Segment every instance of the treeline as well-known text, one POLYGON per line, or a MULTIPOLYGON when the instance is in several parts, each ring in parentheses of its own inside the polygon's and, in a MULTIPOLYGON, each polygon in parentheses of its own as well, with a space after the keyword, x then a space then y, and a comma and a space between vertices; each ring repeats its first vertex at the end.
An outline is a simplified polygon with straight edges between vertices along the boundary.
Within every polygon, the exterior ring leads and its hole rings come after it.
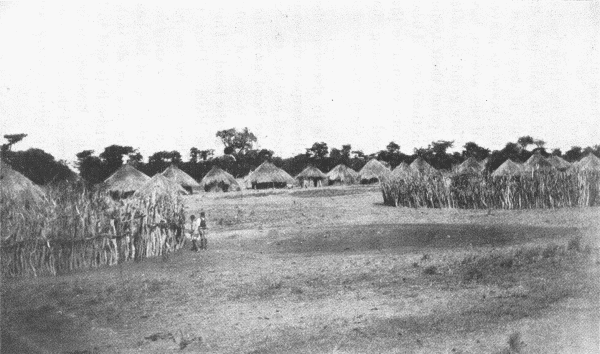
MULTIPOLYGON (((224 146, 223 154, 215 154, 215 150, 201 150, 193 146, 184 157, 179 151, 159 151, 149 156, 147 162, 137 150, 130 146, 112 145, 97 154, 92 150, 85 150, 76 154, 76 165, 82 179, 92 184, 100 183, 112 174, 124 163, 130 163, 143 172, 150 176, 160 173, 171 164, 175 164, 199 181, 215 164, 238 178, 245 176, 265 161, 269 161, 294 176, 300 172, 308 165, 314 165, 326 173, 341 162, 357 171, 372 158, 378 159, 392 169, 403 162, 410 163, 418 157, 422 157, 437 170, 448 170, 472 156, 478 160, 488 159, 487 169, 493 171, 508 158, 516 162, 524 162, 533 154, 538 152, 544 156, 554 155, 559 156, 570 162, 577 161, 591 152, 600 157, 600 145, 582 148, 576 145, 564 153, 559 149, 547 150, 545 141, 528 136, 519 137, 516 142, 508 142, 503 149, 492 151, 473 142, 466 143, 459 152, 447 152, 454 147, 454 142, 442 140, 433 142, 425 148, 416 148, 411 155, 403 153, 399 144, 391 141, 384 149, 367 155, 360 150, 353 150, 350 144, 331 148, 324 142, 316 142, 303 152, 286 159, 274 155, 273 150, 253 148, 257 141, 256 136, 246 128, 239 131, 233 128, 217 132, 216 136, 220 138, 224 146)), ((56 161, 53 156, 39 149, 31 149, 24 151, 13 151, 12 146, 24 138, 26 134, 4 135, 8 142, 2 145, 2 158, 6 160, 17 170, 38 184, 42 184, 73 179, 73 173, 67 166, 66 161, 56 161)))

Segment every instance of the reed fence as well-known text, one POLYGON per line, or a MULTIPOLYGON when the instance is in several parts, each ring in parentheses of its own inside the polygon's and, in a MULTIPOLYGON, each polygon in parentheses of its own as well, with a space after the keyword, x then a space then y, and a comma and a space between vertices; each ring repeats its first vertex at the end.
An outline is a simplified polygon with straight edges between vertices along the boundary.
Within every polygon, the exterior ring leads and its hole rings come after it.
POLYGON ((438 208, 481 209, 522 209, 543 208, 582 207, 600 205, 600 172, 593 171, 546 172, 534 171, 527 174, 510 176, 494 177, 484 174, 457 174, 448 176, 436 175, 420 175, 416 174, 399 177, 392 177, 382 180, 381 187, 384 204, 394 206, 438 208))
POLYGON ((50 191, 48 200, 42 204, 24 207, 14 200, 2 200, 1 222, 2 242, 0 246, 0 263, 2 267, 2 274, 6 276, 27 276, 54 275, 78 269, 93 268, 113 265, 130 260, 140 260, 147 257, 164 256, 182 247, 185 240, 184 233, 185 216, 182 202, 176 195, 152 196, 146 199, 132 198, 116 202, 102 194, 79 189, 50 191))

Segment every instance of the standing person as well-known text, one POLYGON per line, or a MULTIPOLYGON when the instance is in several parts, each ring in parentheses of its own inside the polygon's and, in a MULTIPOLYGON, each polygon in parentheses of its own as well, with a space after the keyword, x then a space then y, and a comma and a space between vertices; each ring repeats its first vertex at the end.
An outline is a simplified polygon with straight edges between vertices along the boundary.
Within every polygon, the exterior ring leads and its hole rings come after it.
POLYGON ((206 250, 207 248, 207 240, 206 236, 207 230, 207 225, 205 216, 205 212, 201 212, 200 215, 199 229, 200 239, 200 249, 206 250))
POLYGON ((199 250, 199 246, 198 242, 201 241, 200 234, 201 230, 200 229, 200 224, 201 222, 198 218, 197 220, 195 215, 191 215, 190 218, 191 224, 190 237, 191 235, 192 246, 191 250, 196 252, 199 250))

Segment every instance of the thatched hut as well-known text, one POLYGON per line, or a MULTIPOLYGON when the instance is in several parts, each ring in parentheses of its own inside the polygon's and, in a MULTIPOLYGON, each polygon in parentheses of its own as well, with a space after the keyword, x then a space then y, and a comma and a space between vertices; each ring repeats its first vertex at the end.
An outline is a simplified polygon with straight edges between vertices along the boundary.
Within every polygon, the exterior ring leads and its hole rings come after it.
POLYGON ((400 179, 405 179, 409 177, 412 173, 412 171, 410 167, 407 163, 403 161, 397 167, 392 170, 391 175, 393 178, 400 179))
POLYGON ((556 171, 556 168, 549 162, 539 153, 534 153, 523 165, 524 169, 528 172, 536 171, 545 172, 549 172, 556 171))
POLYGON ((410 167, 413 172, 413 173, 425 175, 435 175, 439 173, 439 172, 428 163, 421 157, 417 157, 410 165, 410 167))
POLYGON ((375 183, 379 181, 383 178, 389 176, 391 171, 386 167, 382 163, 375 159, 371 159, 370 161, 365 164, 363 168, 359 172, 359 176, 361 184, 366 184, 375 183))
POLYGON ((553 155, 549 157, 548 156, 547 161, 554 166, 557 170, 561 171, 565 171, 571 167, 571 164, 565 160, 558 156, 553 155))
POLYGON ((200 186, 204 191, 209 192, 220 192, 237 191, 241 190, 240 186, 235 178, 230 174, 220 168, 214 165, 211 170, 207 173, 201 181, 200 186))
POLYGON ((285 188, 289 185, 295 184, 295 180, 288 173, 269 162, 264 162, 246 177, 253 189, 280 188, 285 188))
POLYGON ((161 174, 157 174, 149 180, 139 189, 134 193, 134 197, 140 197, 144 198, 153 197, 157 197, 165 195, 187 195, 188 191, 184 189, 181 185, 174 181, 167 178, 161 174))
POLYGON ((458 174, 465 175, 463 174, 472 175, 477 175, 481 173, 482 171, 482 165, 473 157, 469 157, 469 158, 464 161, 464 162, 460 164, 456 170, 456 173, 458 174))
POLYGON ((138 170, 130 164, 125 164, 118 169, 118 170, 105 180, 101 187, 101 188, 110 193, 114 197, 119 198, 125 198, 132 195, 136 191, 144 186, 151 178, 138 170))
POLYGON ((339 164, 326 174, 329 181, 329 185, 333 185, 354 184, 359 181, 359 175, 357 172, 343 164, 339 164))
POLYGON ((174 165, 170 165, 166 170, 162 172, 162 175, 171 180, 174 181, 180 185, 191 194, 195 191, 200 190, 201 188, 200 184, 193 178, 191 176, 174 165))
POLYGON ((12 169, 10 165, 1 160, 0 161, 0 200, 5 201, 9 200, 19 204, 23 204, 27 206, 41 202, 45 199, 45 194, 43 190, 22 174, 12 169))
POLYGON ((507 159, 504 163, 497 168, 491 175, 493 177, 498 177, 517 176, 522 175, 524 171, 523 167, 509 159, 507 159))
POLYGON ((600 159, 596 156, 591 153, 574 164, 573 163, 573 167, 581 171, 600 171, 600 159))
POLYGON ((324 180, 327 180, 327 176, 320 170, 316 167, 312 166, 307 166, 303 171, 299 173, 295 178, 299 180, 301 186, 306 187, 311 186, 317 187, 321 187, 324 180))

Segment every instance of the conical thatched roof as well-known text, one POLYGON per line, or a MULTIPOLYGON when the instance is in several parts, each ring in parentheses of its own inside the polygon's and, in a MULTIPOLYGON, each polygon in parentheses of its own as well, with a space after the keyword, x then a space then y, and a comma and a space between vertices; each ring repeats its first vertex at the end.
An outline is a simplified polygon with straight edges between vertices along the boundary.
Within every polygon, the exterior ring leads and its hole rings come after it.
POLYGON ((401 178, 405 178, 411 175, 412 171, 410 167, 407 163, 403 161, 397 166, 394 169, 391 174, 394 177, 401 178))
POLYGON ((292 184, 296 183, 295 179, 291 177, 288 173, 272 164, 272 163, 266 161, 254 170, 248 177, 248 181, 253 184, 256 183, 283 183, 292 184))
POLYGON ((544 171, 549 171, 556 170, 552 164, 545 159, 542 155, 538 153, 534 153, 524 164, 525 169, 529 170, 544 171))
POLYGON ((328 178, 331 182, 338 182, 348 184, 352 184, 358 182, 359 178, 359 174, 357 172, 343 164, 339 164, 326 174, 328 178))
POLYGON ((421 157, 417 157, 410 165, 410 167, 414 173, 427 174, 436 174, 439 172, 434 168, 422 158, 421 157))
POLYGON ((469 157, 469 158, 459 165, 456 171, 457 174, 477 174, 481 173, 482 169, 482 167, 480 163, 473 157, 469 157))
POLYGON ((359 172, 360 179, 363 180, 380 179, 389 176, 391 171, 386 167, 382 163, 375 159, 371 159, 371 160, 367 162, 359 172))
POLYGON ((493 177, 510 176, 521 175, 523 172, 523 167, 509 159, 507 159, 504 163, 497 168, 492 174, 493 177))
POLYGON ((12 167, 0 159, 0 199, 10 199, 18 202, 35 203, 43 201, 46 198, 43 190, 22 174, 12 169, 12 167))
POLYGON ((236 179, 230 174, 220 168, 214 165, 211 170, 207 173, 201 181, 200 186, 206 191, 237 191, 241 190, 241 189, 236 179))
POLYGON ((157 174, 149 180, 139 189, 134 193, 134 196, 143 197, 157 196, 166 195, 185 195, 189 193, 180 185, 174 181, 167 178, 161 174, 157 174))
POLYGON ((103 185, 104 189, 113 192, 125 193, 128 192, 136 191, 144 186, 146 182, 150 180, 150 177, 141 172, 129 164, 126 164, 122 166, 114 173, 104 181, 103 185))
POLYGON ((322 171, 317 168, 313 166, 307 166, 307 167, 295 177, 298 179, 327 179, 327 175, 325 175, 322 171))
POLYGON ((573 166, 582 171, 600 171, 600 159, 596 156, 594 154, 591 153, 582 159, 573 165, 573 166))
POLYGON ((554 166, 557 170, 564 171, 568 169, 571 165, 570 163, 558 156, 553 155, 549 157, 548 156, 547 161, 554 166))
POLYGON ((162 173, 162 175, 171 180, 174 181, 184 187, 189 188, 199 188, 200 184, 193 178, 185 172, 180 169, 175 165, 171 165, 166 169, 162 173))

